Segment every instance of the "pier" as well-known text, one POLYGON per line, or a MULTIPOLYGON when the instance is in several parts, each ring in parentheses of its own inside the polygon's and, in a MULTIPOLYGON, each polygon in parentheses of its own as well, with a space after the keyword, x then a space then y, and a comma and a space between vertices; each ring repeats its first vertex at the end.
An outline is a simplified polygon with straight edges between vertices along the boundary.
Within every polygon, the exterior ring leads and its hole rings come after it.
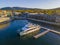
POLYGON ((42 28, 46 30, 47 31, 45 31, 34 36, 32 36, 36 39, 48 33, 48 32, 52 32, 56 34, 60 35, 60 32, 50 29, 44 27, 40 27, 42 28))
POLYGON ((48 33, 50 30, 46 30, 48 31, 45 31, 41 33, 34 36, 33 36, 35 39, 40 37, 48 33))
MULTIPOLYGON (((8 45, 10 45, 14 44, 13 45, 17 44, 17 45, 21 45, 22 42, 22 45, 25 44, 29 45, 30 44, 31 45, 35 44, 38 45, 39 44, 40 45, 45 44, 45 42, 48 43, 46 42, 50 43, 45 45, 51 45, 49 44, 54 45, 55 45, 59 44, 60 45, 60 34, 59 36, 58 33, 56 35, 54 32, 52 33, 48 33, 53 31, 51 31, 43 30, 44 32, 47 31, 47 33, 40 36, 34 39, 29 39, 27 42, 26 40, 24 41, 20 40, 20 38, 18 38, 17 34, 16 36, 17 32, 16 33, 17 29, 21 29, 21 25, 22 27, 29 21, 24 20, 26 21, 22 20, 23 21, 19 20, 15 20, 10 23, 8 24, 10 25, 5 28, 3 29, 5 30, 1 29, 0 30, 0 37, 1 41, 0 39, 0 45, 1 45, 2 42, 2 45, 4 45, 4 44, 7 45, 7 44, 4 43, 6 42, 7 43, 8 41, 8 45), (20 43, 18 43, 18 42, 19 42, 20 43), (12 43, 13 44, 11 44, 11 43, 12 43), (41 43, 42 43, 43 44, 41 44, 41 43), (27 43, 28 43, 28 44, 27 44, 27 43)), ((42 32, 39 34, 44 33, 42 32)), ((42 26, 41 28, 43 28, 42 26)), ((42 31, 42 30, 39 30, 41 31, 42 31)), ((36 36, 35 34, 34 36, 36 36)), ((34 20, 34 22, 35 22, 35 21, 34 20)), ((37 23, 37 22, 36 21, 36 23, 37 23)), ((0 24, 0 26, 1 26, 1 25, 0 24)), ((46 24, 46 26, 47 26, 47 25, 46 24)), ((44 26, 44 28, 45 28, 45 27, 44 26)), ((37 33, 37 35, 38 35, 38 34, 37 33)))
POLYGON ((36 21, 45 23, 53 25, 57 25, 60 26, 60 23, 53 22, 43 21, 45 20, 40 20, 29 18, 27 19, 29 20, 36 21))
POLYGON ((49 31, 60 35, 60 32, 50 29, 44 27, 40 27, 47 30, 51 30, 49 31))
MULTIPOLYGON (((50 32, 60 35, 60 32, 56 31, 55 30, 44 27, 40 27, 46 30, 45 31, 38 34, 32 37, 36 39, 42 36, 48 34, 46 33, 50 32)), ((43 21, 45 20, 40 20, 29 18, 27 18, 27 20, 38 21, 36 22, 41 22, 53 25, 60 26, 60 23, 53 22, 43 21)))

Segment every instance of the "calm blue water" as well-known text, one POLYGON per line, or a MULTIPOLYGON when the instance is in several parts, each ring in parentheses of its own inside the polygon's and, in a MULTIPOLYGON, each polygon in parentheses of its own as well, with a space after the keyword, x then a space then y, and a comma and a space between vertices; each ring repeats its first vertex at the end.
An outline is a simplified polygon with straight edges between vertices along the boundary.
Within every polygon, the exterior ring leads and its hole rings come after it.
MULTIPOLYGON (((9 24, 8 26, 2 29, 0 29, 0 45, 60 45, 60 35, 55 34, 50 32, 47 34, 37 39, 36 39, 30 38, 32 39, 22 41, 22 40, 19 39, 19 36, 18 36, 16 31, 19 29, 20 29, 25 25, 30 22, 26 21, 28 20, 16 20, 10 23, 9 24)), ((41 31, 44 31, 42 28, 41 31)))

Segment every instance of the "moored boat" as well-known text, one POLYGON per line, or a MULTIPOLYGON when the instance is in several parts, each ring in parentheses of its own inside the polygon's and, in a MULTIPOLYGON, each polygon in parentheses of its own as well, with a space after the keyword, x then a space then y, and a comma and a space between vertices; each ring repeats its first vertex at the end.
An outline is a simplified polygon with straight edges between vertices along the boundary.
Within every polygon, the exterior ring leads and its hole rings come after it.
POLYGON ((39 25, 28 23, 30 24, 25 25, 22 29, 23 30, 18 30, 18 34, 20 35, 20 38, 25 39, 30 38, 37 34, 39 32, 40 28, 40 26, 39 25))

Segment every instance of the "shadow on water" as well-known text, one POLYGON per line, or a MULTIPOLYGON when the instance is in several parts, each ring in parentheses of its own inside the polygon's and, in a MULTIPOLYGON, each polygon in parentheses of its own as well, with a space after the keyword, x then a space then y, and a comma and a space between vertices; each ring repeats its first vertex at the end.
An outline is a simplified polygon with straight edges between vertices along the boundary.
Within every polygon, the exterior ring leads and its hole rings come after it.
MULTIPOLYGON (((60 36, 59 36, 56 34, 50 32, 47 34, 37 39, 29 38, 31 39, 25 40, 20 40, 18 35, 17 34, 17 30, 22 28, 22 27, 28 23, 30 23, 26 20, 16 20, 12 22, 11 21, 8 27, 1 29, 0 30, 0 45, 60 45, 60 36)), ((40 32, 43 32, 44 30, 42 28, 40 32)))

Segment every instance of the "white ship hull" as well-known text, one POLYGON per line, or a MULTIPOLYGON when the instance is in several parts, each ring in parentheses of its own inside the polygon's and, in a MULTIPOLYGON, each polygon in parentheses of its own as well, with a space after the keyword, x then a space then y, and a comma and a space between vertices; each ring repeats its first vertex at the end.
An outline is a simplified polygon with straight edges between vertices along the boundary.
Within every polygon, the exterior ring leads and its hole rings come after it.
MULTIPOLYGON (((36 25, 33 25, 29 24, 22 28, 23 31, 19 32, 20 38, 25 39, 30 38, 38 33, 40 29, 40 26, 36 25), (30 28, 27 28, 28 27, 30 28), (24 31, 24 29, 25 29, 25 30, 24 31)), ((18 29, 18 31, 19 31, 19 30, 18 29)))

